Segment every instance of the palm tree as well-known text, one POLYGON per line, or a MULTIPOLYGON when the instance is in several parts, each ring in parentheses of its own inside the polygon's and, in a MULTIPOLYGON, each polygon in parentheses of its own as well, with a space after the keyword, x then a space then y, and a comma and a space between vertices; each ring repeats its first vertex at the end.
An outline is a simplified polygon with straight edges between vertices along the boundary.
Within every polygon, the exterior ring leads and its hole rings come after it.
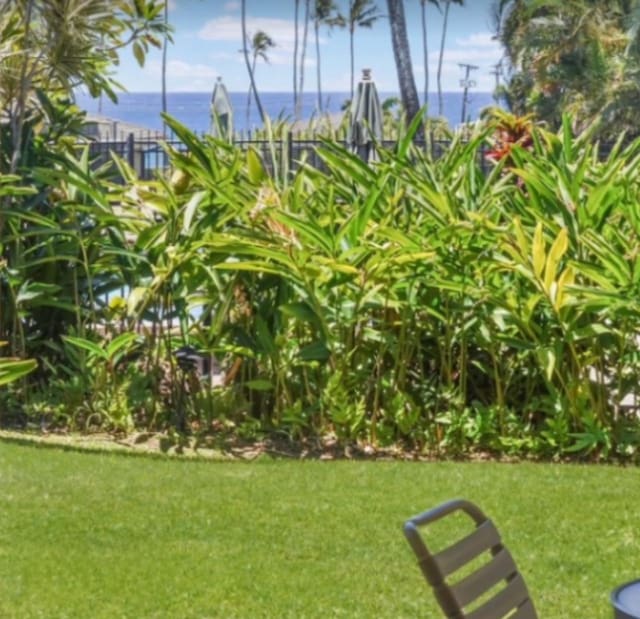
POLYGON ((313 18, 315 39, 316 57, 317 89, 317 108, 318 112, 322 112, 322 92, 321 71, 319 31, 321 25, 326 24, 331 28, 335 26, 344 27, 345 23, 344 17, 338 12, 334 0, 315 0, 315 3, 312 18, 313 18))
POLYGON ((534 4, 521 0, 501 0, 495 6, 495 19, 498 37, 505 48, 505 54, 510 64, 510 79, 505 93, 511 109, 519 114, 533 112, 552 127, 560 126, 563 112, 569 112, 578 129, 599 120, 598 135, 607 139, 614 138, 626 129, 636 134, 640 123, 637 105, 632 102, 638 98, 638 67, 640 63, 640 49, 637 43, 638 24, 637 1, 611 0, 605 4, 596 0, 578 0, 562 3, 540 0, 534 4))
POLYGON ((402 103, 408 123, 419 113, 420 106, 412 66, 403 5, 403 0, 387 0, 388 9, 394 54, 402 103))
POLYGON ((444 0, 445 4, 443 22, 440 50, 437 73, 438 101, 438 115, 442 116, 444 107, 443 102, 442 85, 441 81, 442 73, 442 68, 444 53, 444 49, 447 31, 448 23, 449 10, 452 3, 462 6, 464 5, 464 0, 444 0))
POLYGON ((293 109, 296 110, 298 105, 298 97, 297 93, 298 81, 297 75, 298 63, 299 33, 299 4, 300 0, 295 0, 294 19, 294 39, 293 62, 293 109))
MULTIPOLYGON (((251 97, 252 90, 257 105, 262 122, 264 123, 266 118, 258 93, 255 82, 255 71, 258 58, 260 58, 269 64, 267 52, 270 48, 274 47, 275 43, 271 37, 262 30, 258 30, 251 38, 249 42, 251 53, 251 62, 249 70, 251 84, 248 92, 246 116, 246 125, 249 126, 251 97)), ((245 42, 245 57, 248 61, 249 51, 245 42)))
POLYGON ((424 79, 424 105, 428 107, 429 77, 429 64, 427 31, 426 6, 429 3, 434 4, 439 10, 440 8, 439 0, 420 0, 421 8, 422 44, 423 42, 423 58, 425 78, 424 79))
POLYGON ((299 84, 297 105, 295 109, 295 118, 299 119, 301 116, 302 101, 304 88, 304 79, 306 52, 308 37, 308 29, 310 14, 310 0, 305 0, 305 6, 304 23, 302 47, 300 65, 300 79, 299 84))
POLYGON ((356 28, 372 28, 373 24, 383 15, 379 13, 374 0, 350 0, 349 7, 349 13, 347 19, 350 41, 350 96, 352 101, 354 96, 355 75, 354 60, 354 36, 356 28))
MULTIPOLYGON (((166 114, 167 112, 167 94, 166 83, 167 61, 167 51, 169 40, 166 35, 163 42, 162 55, 162 70, 161 68, 162 75, 161 79, 162 97, 162 112, 166 114)), ((169 2, 166 0, 164 6, 164 21, 165 27, 168 27, 168 17, 169 7, 168 9, 169 2)), ((166 124, 163 120, 163 135, 166 135, 166 124)))

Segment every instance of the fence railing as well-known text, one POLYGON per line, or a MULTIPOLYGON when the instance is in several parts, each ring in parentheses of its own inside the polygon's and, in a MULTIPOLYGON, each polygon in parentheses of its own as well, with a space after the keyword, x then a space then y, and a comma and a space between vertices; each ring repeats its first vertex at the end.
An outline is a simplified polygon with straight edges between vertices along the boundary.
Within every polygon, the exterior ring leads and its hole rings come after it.
MULTIPOLYGON (((146 136, 129 133, 124 140, 96 140, 89 143, 90 154, 96 167, 110 161, 112 152, 127 161, 141 179, 150 180, 169 167, 169 159, 165 146, 185 153, 188 149, 178 138, 170 137, 165 139, 152 135, 146 136)), ((232 144, 244 150, 252 148, 260 155, 267 170, 270 174, 276 173, 275 166, 294 174, 302 162, 322 170, 324 165, 317 148, 323 144, 319 137, 303 137, 289 132, 284 138, 268 140, 249 138, 236 139, 232 144)), ((448 139, 433 138, 414 144, 421 149, 428 149, 433 158, 438 158, 444 154, 451 143, 448 139)), ((479 164, 486 172, 488 167, 484 147, 479 150, 479 164)), ((379 145, 386 149, 392 149, 397 145, 395 140, 382 140, 379 145)), ((358 154, 368 161, 371 146, 360 148, 358 154)), ((350 144, 344 139, 336 141, 348 148, 350 144)))

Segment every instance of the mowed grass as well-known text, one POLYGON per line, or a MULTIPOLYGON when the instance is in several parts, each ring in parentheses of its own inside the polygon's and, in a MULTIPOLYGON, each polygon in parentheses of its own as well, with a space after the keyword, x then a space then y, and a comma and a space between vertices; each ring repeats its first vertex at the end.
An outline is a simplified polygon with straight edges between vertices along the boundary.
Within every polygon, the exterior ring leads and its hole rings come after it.
POLYGON ((218 617, 222 618, 289 617, 441 617, 400 530, 405 518, 446 499, 461 495, 479 503, 496 522, 525 576, 542 619, 567 618, 610 619, 609 592, 618 584, 640 576, 640 469, 542 464, 264 461, 249 464, 182 461, 44 449, 0 442, 0 618, 120 617, 218 617))

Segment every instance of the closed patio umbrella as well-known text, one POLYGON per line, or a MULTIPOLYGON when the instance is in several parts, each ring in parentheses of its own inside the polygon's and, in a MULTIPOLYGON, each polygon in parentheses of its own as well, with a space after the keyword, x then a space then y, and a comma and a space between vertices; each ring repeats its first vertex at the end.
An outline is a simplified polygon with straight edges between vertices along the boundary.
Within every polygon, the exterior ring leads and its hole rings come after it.
POLYGON ((222 82, 221 77, 218 77, 212 93, 211 104, 210 108, 211 112, 211 123, 210 134, 215 137, 230 141, 233 139, 233 110, 230 98, 226 88, 222 82))
POLYGON ((357 90, 350 109, 350 119, 348 139, 353 152, 358 154, 365 161, 372 161, 378 159, 372 142, 382 140, 383 115, 376 87, 371 77, 371 69, 364 69, 362 78, 358 85, 357 90))

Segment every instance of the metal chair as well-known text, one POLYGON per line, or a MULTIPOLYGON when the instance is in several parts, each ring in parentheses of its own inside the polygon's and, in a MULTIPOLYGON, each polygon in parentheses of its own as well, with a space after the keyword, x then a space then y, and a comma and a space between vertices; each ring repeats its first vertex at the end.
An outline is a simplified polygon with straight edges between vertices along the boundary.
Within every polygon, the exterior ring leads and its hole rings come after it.
POLYGON ((511 555, 502 542, 496 527, 477 506, 467 500, 455 499, 409 519, 404 526, 404 533, 416 556, 423 574, 433 589, 435 597, 448 619, 537 619, 537 615, 524 581, 511 555), (472 519, 475 527, 469 535, 433 555, 428 548, 418 528, 430 524, 446 516, 461 511, 472 519), (472 563, 472 572, 452 583, 454 573, 472 563), (478 568, 477 564, 486 556, 487 560, 478 568))

